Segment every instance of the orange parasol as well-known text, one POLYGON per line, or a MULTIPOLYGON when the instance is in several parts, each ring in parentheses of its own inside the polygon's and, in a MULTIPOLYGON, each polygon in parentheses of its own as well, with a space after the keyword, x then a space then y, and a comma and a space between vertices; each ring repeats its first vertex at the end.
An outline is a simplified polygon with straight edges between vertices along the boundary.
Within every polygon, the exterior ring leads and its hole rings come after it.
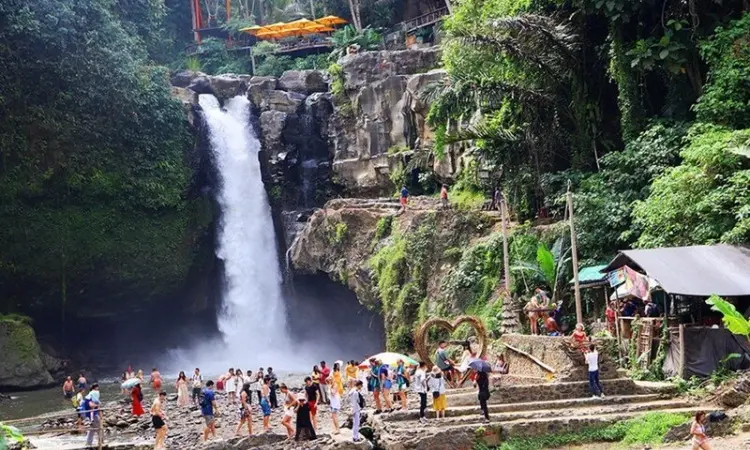
POLYGON ((315 22, 325 26, 330 26, 344 24, 349 23, 344 19, 336 16, 330 15, 315 20, 315 22))
POLYGON ((255 35, 256 34, 262 30, 263 30, 263 27, 256 25, 255 24, 254 26, 243 28, 238 31, 245 32, 255 35))

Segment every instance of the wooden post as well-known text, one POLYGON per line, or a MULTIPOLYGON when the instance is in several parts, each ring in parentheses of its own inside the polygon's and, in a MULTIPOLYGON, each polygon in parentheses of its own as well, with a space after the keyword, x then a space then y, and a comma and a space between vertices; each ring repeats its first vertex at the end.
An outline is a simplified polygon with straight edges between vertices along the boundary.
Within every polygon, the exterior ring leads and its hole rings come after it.
POLYGON ((679 344, 680 352, 678 368, 678 374, 681 378, 685 379, 685 360, 686 362, 685 347, 684 324, 679 324, 679 344))
POLYGON ((569 220, 571 239, 571 246, 573 270, 575 295, 576 317, 577 323, 583 323, 583 319, 581 301, 580 286, 578 272, 577 242, 574 225, 573 196, 569 188, 567 194, 567 199, 569 214, 569 220))
POLYGON ((506 210, 506 206, 504 198, 501 198, 500 203, 501 217, 503 240, 503 260, 505 276, 505 288, 509 295, 509 292, 511 279, 509 261, 509 255, 508 234, 506 221, 507 215, 506 210))

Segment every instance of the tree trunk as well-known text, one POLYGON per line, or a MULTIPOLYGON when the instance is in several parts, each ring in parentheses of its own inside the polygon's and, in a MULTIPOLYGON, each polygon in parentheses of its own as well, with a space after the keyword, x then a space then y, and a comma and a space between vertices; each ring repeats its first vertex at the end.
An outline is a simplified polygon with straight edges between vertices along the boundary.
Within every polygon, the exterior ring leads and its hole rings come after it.
POLYGON ((360 7, 359 0, 349 0, 349 4, 352 20, 354 26, 357 31, 362 31, 362 26, 360 20, 360 7))

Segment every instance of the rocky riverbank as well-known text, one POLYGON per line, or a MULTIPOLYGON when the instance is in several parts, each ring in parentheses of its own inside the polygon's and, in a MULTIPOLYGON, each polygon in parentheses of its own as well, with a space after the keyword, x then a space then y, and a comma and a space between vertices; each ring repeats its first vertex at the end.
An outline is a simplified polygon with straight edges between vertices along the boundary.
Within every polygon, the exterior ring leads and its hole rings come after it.
MULTIPOLYGON (((196 449, 235 450, 254 449, 283 450, 302 449, 373 449, 372 443, 366 439, 359 443, 352 442, 350 428, 342 428, 340 434, 334 435, 329 408, 322 404, 318 411, 318 439, 311 442, 296 442, 287 440, 286 431, 281 425, 283 414, 282 408, 274 409, 271 416, 271 431, 263 433, 262 416, 258 403, 252 405, 253 435, 248 436, 246 427, 242 427, 239 434, 234 434, 238 423, 238 405, 229 403, 228 395, 219 393, 217 397, 218 408, 217 421, 217 438, 202 443, 203 420, 198 406, 192 405, 185 407, 177 406, 177 394, 169 394, 166 410, 168 430, 167 448, 185 450, 196 449)), ((139 450, 153 447, 154 432, 148 408, 153 400, 153 393, 147 391, 144 401, 145 414, 139 417, 132 415, 129 399, 124 399, 114 402, 105 403, 103 414, 104 442, 112 448, 123 450, 139 450)), ((47 419, 41 423, 42 430, 75 429, 75 418, 72 414, 68 417, 57 419, 47 419)), ((349 405, 345 405, 337 417, 341 426, 351 426, 349 405)), ((363 426, 365 433, 368 426, 368 419, 363 417, 363 426)), ((82 445, 85 440, 85 431, 79 434, 82 445)))

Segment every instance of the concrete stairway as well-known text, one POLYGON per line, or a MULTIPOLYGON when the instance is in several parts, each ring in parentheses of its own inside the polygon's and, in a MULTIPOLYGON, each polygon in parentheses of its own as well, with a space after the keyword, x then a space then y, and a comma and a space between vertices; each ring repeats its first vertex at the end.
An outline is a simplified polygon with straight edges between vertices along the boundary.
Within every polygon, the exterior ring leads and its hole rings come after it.
POLYGON ((592 398, 588 390, 588 383, 577 381, 502 386, 494 389, 489 402, 490 422, 485 422, 478 404, 476 390, 469 388, 450 390, 448 394, 448 410, 444 419, 436 420, 433 410, 428 408, 428 424, 421 424, 418 420, 417 405, 410 401, 409 410, 374 415, 375 427, 378 431, 378 444, 387 450, 428 449, 471 449, 478 439, 491 447, 510 437, 527 437, 555 433, 575 432, 593 426, 606 425, 636 417, 651 411, 659 411, 689 414, 711 408, 693 403, 681 398, 674 398, 674 388, 667 384, 642 385, 625 378, 602 380, 606 398, 592 398))

